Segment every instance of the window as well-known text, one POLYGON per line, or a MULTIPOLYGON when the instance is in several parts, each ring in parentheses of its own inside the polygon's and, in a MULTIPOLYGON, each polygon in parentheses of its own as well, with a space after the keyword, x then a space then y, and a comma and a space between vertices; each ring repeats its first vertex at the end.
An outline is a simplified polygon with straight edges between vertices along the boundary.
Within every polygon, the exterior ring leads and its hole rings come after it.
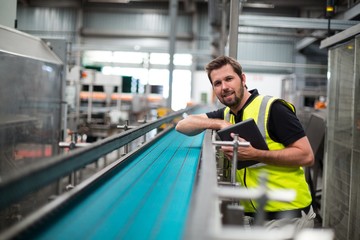
MULTIPOLYGON (((168 53, 147 53, 143 52, 103 51, 85 51, 83 58, 83 64, 102 64, 102 73, 107 75, 130 76, 139 80, 140 86, 150 85, 149 89, 147 90, 143 88, 138 92, 143 93, 146 91, 151 94, 151 86, 154 88, 161 89, 161 91, 156 91, 156 94, 162 94, 163 98, 168 98, 169 94, 169 70, 165 68, 169 64, 170 58, 168 53), (129 64, 138 64, 142 67, 129 67, 129 64), (160 65, 164 65, 163 69, 160 65)), ((172 89, 172 110, 178 110, 186 107, 186 104, 190 101, 191 91, 191 72, 190 68, 192 64, 192 54, 174 54, 174 65, 172 89), (181 66, 182 70, 176 68, 176 66, 181 66)))

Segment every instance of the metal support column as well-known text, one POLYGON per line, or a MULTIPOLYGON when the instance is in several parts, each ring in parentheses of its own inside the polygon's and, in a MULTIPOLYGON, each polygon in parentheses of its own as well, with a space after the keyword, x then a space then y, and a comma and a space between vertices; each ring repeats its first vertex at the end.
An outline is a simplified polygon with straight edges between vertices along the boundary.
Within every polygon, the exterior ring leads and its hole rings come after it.
POLYGON ((238 43, 238 35, 239 15, 239 0, 231 0, 230 5, 230 17, 229 36, 229 56, 234 58, 237 59, 238 43))
POLYGON ((169 5, 170 19, 169 40, 169 54, 170 58, 169 67, 169 93, 167 101, 167 106, 170 110, 171 109, 172 101, 172 89, 173 75, 174 65, 173 60, 175 51, 176 37, 176 32, 177 34, 176 27, 177 14, 178 4, 178 0, 171 0, 169 5))

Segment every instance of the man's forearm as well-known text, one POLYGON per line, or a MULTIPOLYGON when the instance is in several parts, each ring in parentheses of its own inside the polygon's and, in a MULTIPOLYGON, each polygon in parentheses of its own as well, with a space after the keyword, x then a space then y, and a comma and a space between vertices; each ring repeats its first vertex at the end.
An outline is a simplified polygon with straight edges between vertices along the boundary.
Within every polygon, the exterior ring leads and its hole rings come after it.
POLYGON ((189 116, 182 120, 178 122, 177 127, 176 125, 176 130, 186 135, 192 136, 200 133, 206 129, 210 129, 217 130, 222 128, 230 124, 221 119, 211 119, 206 117, 208 116, 200 115, 189 115, 189 116))
MULTIPOLYGON (((280 150, 262 150, 256 149, 252 147, 238 147, 238 160, 257 160, 263 163, 272 165, 281 166, 295 167, 300 166, 311 166, 314 162, 314 156, 310 145, 308 141, 307 137, 303 137, 285 148, 280 150)), ((233 155, 233 147, 226 146, 221 148, 227 157, 232 159, 233 155)))
POLYGON ((287 147, 285 149, 272 151, 261 151, 259 158, 262 159, 262 162, 268 164, 284 166, 309 166, 313 165, 314 161, 314 156, 310 145, 308 141, 307 137, 303 137, 287 147))

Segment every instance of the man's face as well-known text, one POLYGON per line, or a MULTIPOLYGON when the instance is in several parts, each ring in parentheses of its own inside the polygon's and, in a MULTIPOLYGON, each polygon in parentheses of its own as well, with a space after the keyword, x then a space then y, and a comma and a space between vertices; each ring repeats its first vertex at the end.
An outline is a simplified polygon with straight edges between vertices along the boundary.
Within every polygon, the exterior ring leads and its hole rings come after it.
POLYGON ((226 65, 218 69, 212 71, 210 75, 212 82, 213 88, 217 97, 221 103, 232 108, 237 108, 240 104, 244 96, 244 87, 245 81, 244 83, 245 75, 242 76, 243 80, 235 73, 231 65, 226 65))

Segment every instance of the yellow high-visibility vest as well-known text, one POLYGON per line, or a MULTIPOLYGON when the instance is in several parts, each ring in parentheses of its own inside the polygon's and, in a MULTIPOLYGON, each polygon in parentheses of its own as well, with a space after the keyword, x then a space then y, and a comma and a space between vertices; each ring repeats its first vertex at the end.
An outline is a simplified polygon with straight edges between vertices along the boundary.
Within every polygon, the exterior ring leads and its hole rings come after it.
MULTIPOLYGON (((298 209, 309 206, 312 200, 308 185, 306 181, 304 171, 302 167, 286 167, 263 164, 257 164, 237 171, 236 180, 243 186, 250 188, 255 188, 259 186, 259 177, 261 173, 265 173, 267 177, 267 187, 269 190, 274 189, 292 189, 296 191, 296 196, 295 200, 291 202, 267 201, 264 210, 271 212, 298 209)), ((279 150, 285 148, 283 144, 276 142, 270 138, 267 127, 270 108, 273 102, 278 99, 273 97, 258 95, 253 99, 251 103, 246 106, 244 110, 242 120, 253 118, 256 123, 266 142, 269 150, 279 150)), ((241 203, 244 206, 245 212, 255 212, 257 205, 256 200, 242 200, 241 203)), ((230 113, 230 108, 226 107, 224 111, 224 119, 234 124, 235 120, 234 115, 230 113)), ((281 99, 292 111, 296 112, 293 105, 281 99)))

